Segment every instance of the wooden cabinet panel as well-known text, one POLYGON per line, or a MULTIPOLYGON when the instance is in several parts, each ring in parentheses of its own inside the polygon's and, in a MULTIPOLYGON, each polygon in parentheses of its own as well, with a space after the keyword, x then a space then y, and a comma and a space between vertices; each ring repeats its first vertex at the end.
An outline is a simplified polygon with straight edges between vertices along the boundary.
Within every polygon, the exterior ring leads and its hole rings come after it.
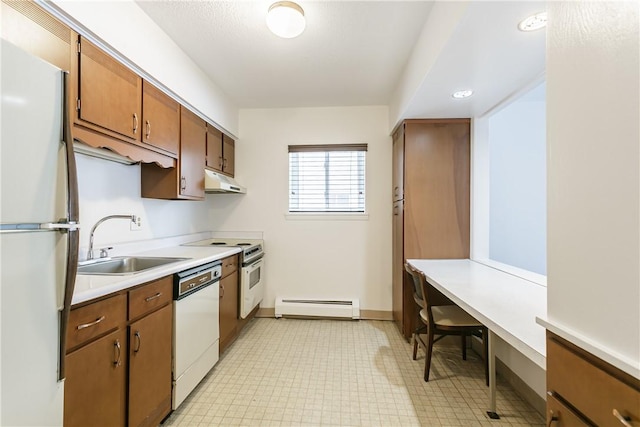
POLYGON ((234 165, 235 161, 235 141, 226 135, 223 135, 223 173, 224 173, 233 177, 234 175, 235 169, 234 165))
POLYGON ((127 306, 126 295, 118 295, 113 297, 74 309, 70 313, 66 339, 67 345, 67 349, 72 349, 124 324, 126 321, 126 312, 127 306))
POLYGON ((137 140, 142 127, 141 106, 142 80, 139 76, 83 38, 80 38, 79 91, 80 106, 78 113, 80 119, 100 127, 117 133, 133 140, 137 140))
POLYGON ((2 38, 30 53, 66 71, 71 70, 71 56, 75 49, 75 34, 65 25, 43 10, 34 1, 14 0, 3 0, 1 6, 1 24, 2 38))
POLYGON ((174 155, 178 155, 180 132, 180 104, 162 92, 147 81, 143 81, 143 113, 142 122, 144 126, 141 133, 142 139, 144 143, 168 152, 174 155))
POLYGON ((617 410, 623 417, 628 417, 632 424, 640 422, 640 380, 634 379, 590 354, 570 344, 551 334, 547 336, 547 389, 555 396, 559 396, 596 425, 618 425, 619 421, 613 416, 613 409, 617 410))
POLYGON ((393 206, 393 230, 392 235, 393 239, 392 262, 392 299, 393 305, 392 309, 394 321, 397 323, 402 332, 403 326, 403 286, 404 268, 403 245, 403 201, 396 201, 393 206))
POLYGON ((413 285, 406 280, 403 264, 407 258, 469 258, 470 192, 470 121, 466 119, 451 119, 423 120, 406 120, 393 135, 393 179, 392 198, 403 201, 394 206, 392 264, 392 301, 393 316, 404 336, 409 339, 417 323, 417 314, 413 297, 413 285))
POLYGON ((129 328, 129 406, 128 427, 149 426, 156 426, 171 411, 172 361, 172 305, 168 305, 131 324, 129 328))
POLYGON ((206 166, 217 171, 222 172, 223 166, 223 153, 222 132, 211 125, 207 124, 207 139, 206 162, 206 166))
POLYGON ((193 113, 181 106, 181 130, 179 166, 180 166, 180 195, 204 198, 204 175, 206 151, 206 123, 193 113))
POLYGON ((128 316, 129 320, 133 320, 158 308, 170 303, 173 297, 173 281, 171 275, 130 291, 129 292, 129 307, 128 316))
POLYGON ((404 255, 406 259, 417 258, 469 258, 470 191, 470 167, 469 122, 458 123, 406 123, 404 192, 405 200, 405 232, 404 255))
POLYGON ((126 422, 125 412, 126 408, 125 394, 126 380, 126 371, 127 339, 125 330, 119 329, 71 353, 66 356, 66 368, 64 418, 64 427, 109 426, 124 426, 126 422))
POLYGON ((220 291, 220 303, 219 307, 220 311, 219 323, 220 333, 220 352, 223 352, 236 337, 238 324, 238 271, 236 270, 229 275, 221 279, 219 283, 220 291))

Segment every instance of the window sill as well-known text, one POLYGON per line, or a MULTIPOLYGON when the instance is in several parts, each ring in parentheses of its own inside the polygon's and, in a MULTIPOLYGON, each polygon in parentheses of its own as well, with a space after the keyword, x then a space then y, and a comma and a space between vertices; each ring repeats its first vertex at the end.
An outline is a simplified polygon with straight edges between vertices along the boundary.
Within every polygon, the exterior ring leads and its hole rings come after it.
POLYGON ((547 276, 527 270, 506 264, 502 263, 489 259, 471 259, 474 261, 496 269, 504 272, 521 278, 545 287, 547 286, 547 276))
POLYGON ((329 212, 324 213, 316 212, 309 213, 303 212, 288 212, 284 215, 286 220, 321 221, 368 221, 369 215, 366 213, 349 213, 341 212, 337 213, 329 212))

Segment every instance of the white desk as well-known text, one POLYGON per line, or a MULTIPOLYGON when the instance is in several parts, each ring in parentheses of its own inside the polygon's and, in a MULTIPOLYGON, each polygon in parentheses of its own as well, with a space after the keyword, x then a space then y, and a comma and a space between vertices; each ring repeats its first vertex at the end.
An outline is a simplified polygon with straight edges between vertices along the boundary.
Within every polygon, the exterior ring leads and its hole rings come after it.
POLYGON ((546 358, 545 329, 536 322, 536 317, 546 318, 547 294, 545 287, 502 271, 470 260, 406 260, 413 266, 424 273, 429 283, 486 326, 489 330, 489 355, 490 409, 488 413, 491 418, 497 418, 495 398, 496 387, 495 368, 494 334, 500 337, 542 368, 546 370, 546 358))

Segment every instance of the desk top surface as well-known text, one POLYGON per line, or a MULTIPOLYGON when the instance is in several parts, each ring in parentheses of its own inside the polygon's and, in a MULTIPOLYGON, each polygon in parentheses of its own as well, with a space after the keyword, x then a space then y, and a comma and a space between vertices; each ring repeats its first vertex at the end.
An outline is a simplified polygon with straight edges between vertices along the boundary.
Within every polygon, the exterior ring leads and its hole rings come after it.
POLYGON ((457 259, 455 260, 406 260, 413 266, 423 272, 433 286, 486 326, 493 332, 518 350, 542 368, 546 368, 546 357, 545 328, 536 323, 536 317, 546 318, 547 296, 546 287, 483 264, 467 259, 457 259))

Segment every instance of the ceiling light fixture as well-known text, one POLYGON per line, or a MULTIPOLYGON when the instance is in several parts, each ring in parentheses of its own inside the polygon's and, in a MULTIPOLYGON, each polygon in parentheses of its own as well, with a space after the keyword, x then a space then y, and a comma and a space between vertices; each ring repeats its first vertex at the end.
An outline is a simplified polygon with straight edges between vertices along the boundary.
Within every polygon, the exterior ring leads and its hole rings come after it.
POLYGON ((266 20, 268 28, 276 35, 283 38, 293 38, 298 36, 304 31, 306 23, 303 9, 296 3, 289 1, 278 1, 269 7, 266 20))
POLYGON ((547 11, 541 12, 530 16, 521 21, 518 25, 518 30, 527 32, 535 31, 540 29, 546 27, 547 23, 547 11))
POLYGON ((453 93, 452 96, 455 99, 462 99, 470 97, 473 93, 473 91, 471 90, 461 90, 453 93))

